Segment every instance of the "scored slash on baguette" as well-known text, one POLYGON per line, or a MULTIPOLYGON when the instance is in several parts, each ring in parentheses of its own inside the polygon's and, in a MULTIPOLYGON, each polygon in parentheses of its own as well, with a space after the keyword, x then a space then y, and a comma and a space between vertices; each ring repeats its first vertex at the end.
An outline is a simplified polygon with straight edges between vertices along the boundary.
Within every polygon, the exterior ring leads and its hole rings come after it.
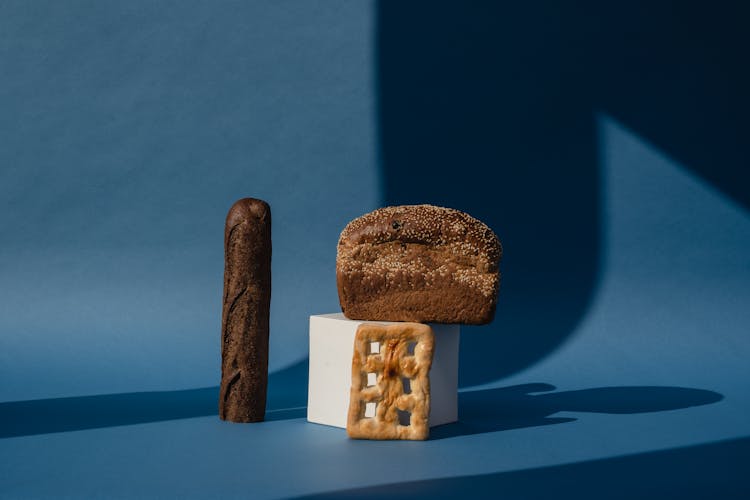
POLYGON ((222 315, 221 348, 222 364, 219 403, 219 415, 221 419, 234 422, 259 422, 264 420, 267 393, 269 330, 271 284, 271 208, 265 201, 252 198, 242 198, 231 207, 226 218, 224 243, 225 251, 224 289, 222 315))

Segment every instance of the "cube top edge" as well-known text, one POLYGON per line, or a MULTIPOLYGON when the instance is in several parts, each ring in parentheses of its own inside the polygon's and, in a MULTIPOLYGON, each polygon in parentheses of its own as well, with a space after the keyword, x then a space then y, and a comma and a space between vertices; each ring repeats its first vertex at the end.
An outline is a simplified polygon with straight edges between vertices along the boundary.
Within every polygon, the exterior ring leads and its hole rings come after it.
MULTIPOLYGON (((355 320, 347 318, 343 313, 340 312, 336 313, 331 313, 310 315, 310 321, 317 320, 339 321, 358 324, 367 323, 374 323, 386 325, 396 324, 397 322, 380 320, 355 320)), ((448 324, 428 323, 435 331, 436 329, 446 331, 454 330, 458 333, 461 325, 457 324, 448 324)))

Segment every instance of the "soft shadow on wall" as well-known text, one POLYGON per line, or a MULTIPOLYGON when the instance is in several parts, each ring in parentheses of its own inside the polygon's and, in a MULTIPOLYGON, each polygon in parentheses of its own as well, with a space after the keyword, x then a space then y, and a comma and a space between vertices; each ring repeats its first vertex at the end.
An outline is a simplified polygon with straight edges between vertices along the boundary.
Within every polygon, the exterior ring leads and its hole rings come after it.
POLYGON ((384 1, 377 4, 377 38, 379 137, 385 204, 431 203, 461 209, 488 223, 504 241, 503 276, 496 319, 490 326, 465 328, 461 348, 461 386, 468 386, 493 381, 526 368, 546 356, 568 338, 587 310, 600 273, 600 212, 596 114, 600 109, 609 112, 745 206, 750 206, 749 173, 750 157, 743 141, 748 135, 750 72, 742 48, 750 45, 743 23, 750 20, 747 7, 738 3, 706 12, 704 4, 637 2, 616 6, 592 2, 572 5, 548 1, 533 4, 401 2, 384 1))

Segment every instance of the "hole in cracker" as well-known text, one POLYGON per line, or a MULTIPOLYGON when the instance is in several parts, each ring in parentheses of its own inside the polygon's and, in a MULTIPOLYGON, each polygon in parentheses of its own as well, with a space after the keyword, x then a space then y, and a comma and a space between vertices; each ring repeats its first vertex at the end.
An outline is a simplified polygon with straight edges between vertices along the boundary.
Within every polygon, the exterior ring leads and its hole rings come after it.
POLYGON ((402 379, 403 389, 403 393, 406 394, 411 394, 412 390, 411 389, 410 379, 408 378, 403 377, 402 379))
POLYGON ((372 354, 379 354, 380 352, 380 343, 378 342, 370 342, 369 347, 369 353, 372 354))
POLYGON ((398 410, 397 408, 397 410, 399 425, 405 426, 409 426, 410 424, 411 412, 403 410, 398 410))
POLYGON ((409 342, 407 346, 407 354, 409 355, 413 355, 415 354, 415 350, 417 343, 418 342, 409 342))
POLYGON ((369 402, 365 403, 365 408, 364 417, 367 418, 371 418, 375 416, 376 412, 377 403, 373 402, 369 402))
POLYGON ((377 374, 373 372, 369 372, 371 373, 367 373, 367 385, 368 387, 373 386, 377 384, 377 374))

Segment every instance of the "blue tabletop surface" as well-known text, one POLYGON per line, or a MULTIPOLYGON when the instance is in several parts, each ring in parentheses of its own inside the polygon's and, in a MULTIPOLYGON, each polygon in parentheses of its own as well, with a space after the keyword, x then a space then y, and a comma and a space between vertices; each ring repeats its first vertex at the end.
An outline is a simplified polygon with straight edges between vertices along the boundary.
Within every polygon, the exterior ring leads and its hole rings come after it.
MULTIPOLYGON (((731 69, 732 50, 715 60, 710 43, 683 60, 673 39, 694 41, 660 8, 614 51, 635 45, 639 56, 664 54, 660 65, 620 58, 597 69, 615 79, 622 64, 636 64, 644 86, 628 85, 628 95, 575 90, 569 69, 579 84, 594 73, 578 74, 577 56, 564 52, 593 33, 560 35, 554 16, 575 22, 546 3, 535 25, 522 6, 508 13, 525 21, 517 28, 508 20, 502 36, 482 27, 487 17, 464 8, 398 12, 394 3, 292 1, 271 3, 9 2, 0 5, 0 200, 0 498, 91 498, 488 497, 517 498, 750 497, 750 221, 742 113, 750 108, 741 88, 747 71, 731 69), (462 329, 458 423, 435 427, 426 442, 349 440, 344 430, 306 422, 308 315, 338 311, 334 267, 337 236, 348 220, 385 203, 429 202, 462 208, 490 224, 504 242, 503 280, 496 318, 490 326, 462 329), (217 418, 223 217, 235 198, 261 197, 272 203, 274 244, 270 376, 266 422, 230 424, 217 418), (447 77, 423 88, 422 65, 463 62, 462 70, 484 69, 486 60, 447 49, 424 60, 407 51, 436 40, 429 26, 451 26, 438 40, 452 40, 471 24, 471 43, 504 42, 535 30, 562 43, 538 45, 525 37, 518 51, 541 58, 556 79, 542 86, 525 58, 508 57, 501 73, 487 72, 491 87, 447 77), (458 88, 507 113, 513 124, 483 119, 478 127, 459 122, 468 108, 435 103, 441 92, 458 88), (407 19, 422 36, 400 54, 407 19), (503 102, 487 100, 505 82, 518 94, 503 102), (586 108, 583 130, 566 101, 586 108), (671 37, 652 39, 657 20, 671 37), (685 68, 706 73, 691 81, 685 68)), ((590 6, 591 18, 611 18, 590 6)))

